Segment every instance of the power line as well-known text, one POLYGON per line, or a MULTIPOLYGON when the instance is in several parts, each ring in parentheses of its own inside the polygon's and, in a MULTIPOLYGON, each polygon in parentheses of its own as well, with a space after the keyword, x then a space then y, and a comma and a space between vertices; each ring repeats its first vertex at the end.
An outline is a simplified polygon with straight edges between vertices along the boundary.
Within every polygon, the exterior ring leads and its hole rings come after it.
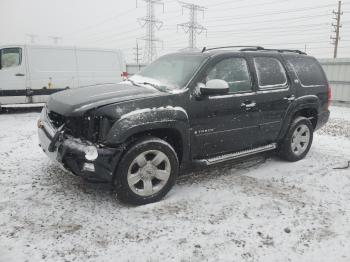
POLYGON ((75 35, 82 32, 90 29, 104 24, 110 21, 115 19, 117 20, 122 17, 135 10, 137 9, 134 7, 132 8, 119 13, 116 15, 114 15, 94 24, 89 25, 85 27, 66 34, 65 36, 68 36, 73 34, 75 35))
POLYGON ((310 15, 306 16, 302 16, 287 18, 283 18, 264 20, 254 21, 246 22, 242 22, 231 24, 226 24, 228 23, 222 24, 218 24, 210 26, 207 27, 209 28, 228 26, 247 25, 261 23, 268 23, 273 22, 271 23, 280 22, 287 22, 294 21, 299 22, 297 21, 313 20, 317 17, 323 17, 330 16, 330 14, 326 13, 328 14, 319 14, 311 16, 310 15))
POLYGON ((333 10, 333 14, 335 15, 335 18, 332 18, 336 20, 336 24, 331 23, 334 28, 335 37, 331 36, 331 40, 333 40, 334 50, 334 58, 337 58, 338 46, 340 38, 340 29, 341 25, 340 23, 341 15, 343 15, 342 11, 341 13, 341 7, 342 3, 340 0, 338 3, 338 10, 337 12, 333 10))
POLYGON ((197 15, 198 11, 202 11, 204 14, 205 7, 197 5, 184 2, 180 2, 181 6, 182 4, 182 9, 189 9, 190 19, 190 21, 185 23, 178 24, 179 27, 182 27, 186 34, 187 32, 189 36, 188 41, 188 48, 191 49, 196 48, 196 38, 197 34, 201 34, 202 32, 206 30, 206 28, 197 22, 197 15))
MULTIPOLYGON (((287 27, 279 27, 275 28, 267 27, 253 28, 249 28, 248 34, 256 33, 259 34, 259 33, 264 34, 267 32, 272 32, 270 33, 279 32, 283 32, 287 33, 301 31, 309 31, 312 29, 325 29, 325 25, 329 25, 329 23, 325 23, 319 24, 304 25, 300 25, 287 27), (298 31, 298 28, 302 28, 300 29, 298 31)), ((243 33, 245 29, 238 31, 228 30, 216 31, 211 32, 211 34, 216 33, 224 33, 237 34, 241 34, 243 33)), ((350 20, 346 21, 344 21, 343 24, 350 23, 350 20)))
POLYGON ((231 3, 242 2, 246 1, 244 0, 235 0, 237 1, 230 0, 232 1, 217 2, 213 3, 215 4, 210 4, 206 6, 214 6, 223 5, 228 3, 233 4, 231 3))
POLYGON ((88 41, 93 42, 99 42, 103 40, 110 39, 117 39, 119 42, 121 39, 130 38, 134 38, 138 36, 139 34, 131 36, 124 36, 127 35, 130 33, 135 33, 136 30, 140 30, 140 28, 138 27, 136 28, 135 28, 128 30, 112 34, 100 37, 89 39, 87 39, 88 41), (122 35, 124 37, 119 37, 122 35))
POLYGON ((237 6, 221 9, 216 9, 213 7, 214 12, 217 11, 221 12, 221 11, 238 10, 236 9, 247 8, 252 8, 252 7, 256 8, 258 6, 264 6, 274 4, 280 4, 288 1, 290 0, 275 0, 273 1, 267 2, 255 4, 251 4, 247 5, 237 6))
POLYGON ((158 29, 158 30, 162 27, 163 23, 162 21, 156 19, 155 14, 155 5, 162 5, 163 7, 163 12, 164 10, 164 5, 162 1, 163 0, 144 0, 147 4, 147 13, 145 17, 137 19, 142 27, 146 27, 146 35, 140 39, 145 40, 144 62, 146 63, 150 63, 154 60, 153 59, 157 57, 157 53, 156 42, 161 42, 161 40, 155 37, 155 30, 158 29))
POLYGON ((334 5, 330 4, 328 5, 324 5, 314 6, 305 8, 290 9, 279 11, 267 12, 263 12, 256 14, 242 16, 236 17, 232 17, 232 15, 227 17, 222 17, 218 19, 209 19, 207 20, 208 22, 215 21, 237 20, 252 18, 264 16, 277 15, 283 14, 301 12, 308 11, 312 10, 311 11, 328 7, 332 6, 334 5))

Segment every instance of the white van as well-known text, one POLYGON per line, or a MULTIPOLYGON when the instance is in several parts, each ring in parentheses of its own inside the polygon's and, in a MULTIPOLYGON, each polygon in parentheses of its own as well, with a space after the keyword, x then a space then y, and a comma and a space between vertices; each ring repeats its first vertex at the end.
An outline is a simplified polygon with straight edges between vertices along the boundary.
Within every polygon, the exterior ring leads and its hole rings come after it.
POLYGON ((27 45, 9 45, 5 46, 0 46, 0 105, 27 103, 39 103, 46 102, 48 95, 61 90, 98 84, 115 83, 122 81, 122 75, 125 70, 125 64, 122 52, 118 50, 107 50, 69 47, 49 46, 27 45))

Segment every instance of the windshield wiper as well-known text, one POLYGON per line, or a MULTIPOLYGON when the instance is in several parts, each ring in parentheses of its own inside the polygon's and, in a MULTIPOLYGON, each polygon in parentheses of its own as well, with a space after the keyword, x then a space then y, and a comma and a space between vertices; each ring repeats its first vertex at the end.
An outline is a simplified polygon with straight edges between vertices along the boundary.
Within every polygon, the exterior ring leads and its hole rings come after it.
POLYGON ((160 86, 153 83, 147 82, 142 82, 139 84, 148 85, 149 85, 159 90, 160 88, 160 86))
POLYGON ((140 84, 135 82, 136 81, 129 79, 131 78, 127 78, 127 82, 128 81, 132 83, 132 85, 137 86, 142 86, 140 84))
POLYGON ((138 82, 135 84, 141 85, 139 84, 144 85, 148 85, 158 90, 158 91, 165 92, 167 91, 167 88, 165 86, 161 86, 156 84, 144 81, 145 82, 138 82))
POLYGON ((127 81, 131 82, 133 85, 138 86, 147 85, 151 86, 156 89, 162 92, 166 92, 167 90, 168 89, 164 86, 160 86, 156 84, 144 81, 145 82, 136 82, 133 80, 129 78, 127 78, 127 81))

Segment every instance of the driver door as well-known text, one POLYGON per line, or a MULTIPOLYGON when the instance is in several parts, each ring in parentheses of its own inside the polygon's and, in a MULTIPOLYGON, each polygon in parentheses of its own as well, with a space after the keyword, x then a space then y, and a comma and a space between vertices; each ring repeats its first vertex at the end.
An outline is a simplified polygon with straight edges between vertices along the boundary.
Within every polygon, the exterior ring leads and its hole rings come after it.
POLYGON ((0 104, 21 103, 26 103, 26 69, 25 64, 22 58, 23 55, 22 48, 15 47, 11 48, 4 48, 0 50, 0 104))
POLYGON ((252 79, 247 60, 243 55, 221 57, 210 63, 201 78, 203 83, 212 79, 222 79, 229 83, 229 92, 224 95, 192 96, 190 115, 191 137, 191 153, 193 159, 205 158, 227 153, 234 152, 255 147, 259 141, 259 114, 256 104, 256 93, 253 89, 252 79))

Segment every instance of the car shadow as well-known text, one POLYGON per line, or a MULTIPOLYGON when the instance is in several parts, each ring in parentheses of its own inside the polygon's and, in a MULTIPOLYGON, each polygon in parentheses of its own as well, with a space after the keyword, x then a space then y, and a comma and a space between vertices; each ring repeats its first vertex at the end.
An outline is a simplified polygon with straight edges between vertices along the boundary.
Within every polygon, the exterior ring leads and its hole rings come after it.
MULTIPOLYGON (((77 176, 68 171, 63 169, 59 164, 51 163, 47 166, 44 166, 42 171, 46 175, 40 179, 42 179, 41 184, 48 186, 52 186, 52 190, 57 193, 79 196, 83 199, 89 198, 91 200, 101 200, 110 202, 112 201, 120 204, 120 202, 116 201, 116 192, 114 188, 110 183, 92 182, 77 176)), ((230 174, 235 171, 246 170, 248 173, 250 169, 255 168, 264 163, 272 155, 264 153, 256 156, 228 162, 207 167, 199 167, 184 171, 182 171, 176 182, 177 186, 190 185, 194 183, 202 183, 214 180, 226 174, 230 174)), ((128 207, 129 205, 122 203, 123 206, 128 207)))

